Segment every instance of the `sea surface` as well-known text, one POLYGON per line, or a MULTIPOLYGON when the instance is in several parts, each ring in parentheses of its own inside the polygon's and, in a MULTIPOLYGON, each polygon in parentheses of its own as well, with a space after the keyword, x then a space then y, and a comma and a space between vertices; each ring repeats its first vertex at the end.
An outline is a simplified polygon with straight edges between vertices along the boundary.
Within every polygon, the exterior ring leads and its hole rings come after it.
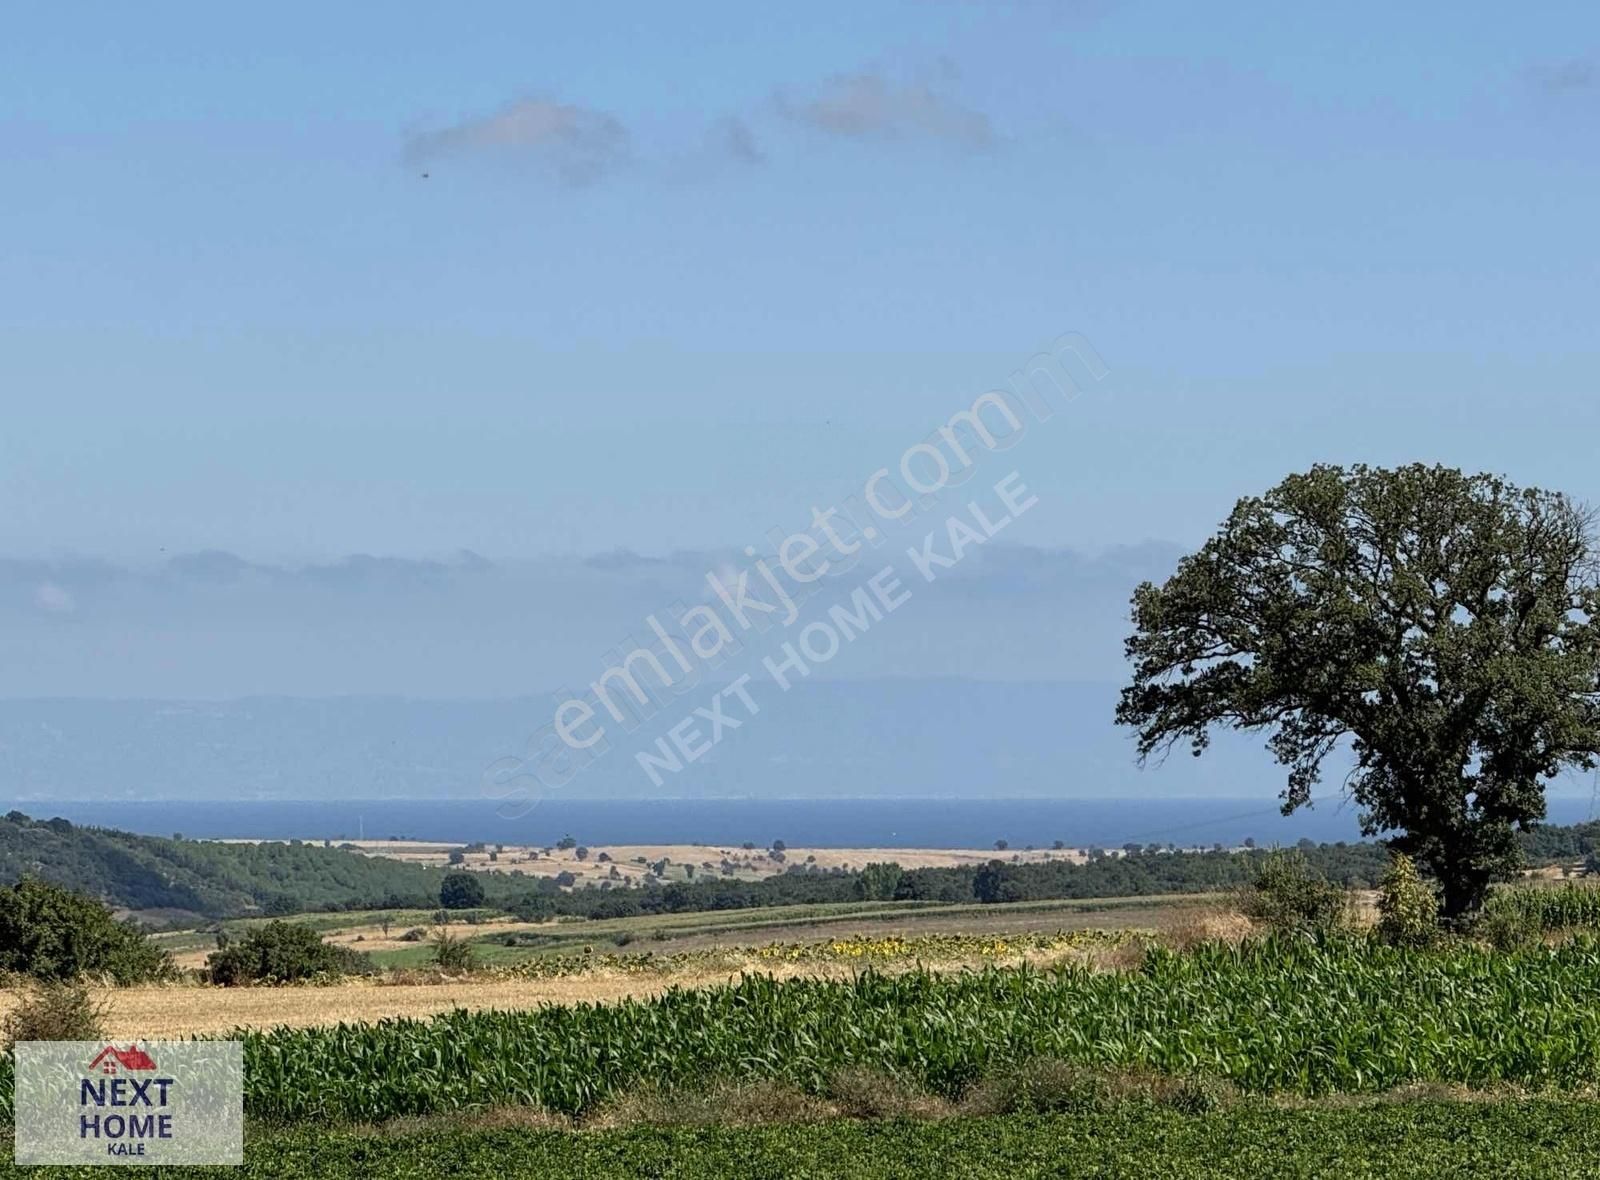
MULTIPOLYGON (((1017 800, 985 799, 545 801, 518 817, 501 816, 495 802, 402 800, 214 802, 0 802, 0 811, 14 806, 38 819, 58 815, 74 822, 150 834, 205 838, 340 839, 397 837, 467 843, 548 844, 568 833, 589 844, 666 843, 769 844, 778 838, 795 847, 987 847, 1003 839, 1016 849, 1061 840, 1070 846, 1118 846, 1125 843, 1238 844, 1248 837, 1263 845, 1292 843, 1303 837, 1319 841, 1360 839, 1354 807, 1325 804, 1283 818, 1270 798, 1017 800)), ((1551 797, 1550 821, 1568 823, 1588 818, 1591 804, 1587 797, 1551 797)))

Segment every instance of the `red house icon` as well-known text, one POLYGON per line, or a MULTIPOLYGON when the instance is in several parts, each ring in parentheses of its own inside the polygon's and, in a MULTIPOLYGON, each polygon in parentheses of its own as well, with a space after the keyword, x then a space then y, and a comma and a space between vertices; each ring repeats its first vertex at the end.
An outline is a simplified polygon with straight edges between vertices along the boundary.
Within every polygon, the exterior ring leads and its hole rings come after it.
POLYGON ((146 1052, 132 1044, 126 1049, 119 1049, 112 1045, 108 1045, 90 1062, 86 1072, 92 1073, 97 1071, 107 1075, 115 1075, 119 1070, 138 1071, 156 1070, 157 1065, 146 1052))

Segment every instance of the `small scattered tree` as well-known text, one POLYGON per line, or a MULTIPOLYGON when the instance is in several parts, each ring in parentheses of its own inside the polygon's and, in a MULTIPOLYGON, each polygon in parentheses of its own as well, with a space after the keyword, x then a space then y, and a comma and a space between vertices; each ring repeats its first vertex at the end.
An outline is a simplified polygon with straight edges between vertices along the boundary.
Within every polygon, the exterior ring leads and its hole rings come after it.
POLYGON ((485 898, 484 886, 478 875, 470 872, 454 872, 446 875, 441 883, 439 897, 440 906, 447 910, 470 910, 483 905, 485 898))
POLYGON ((448 855, 448 862, 450 866, 464 865, 466 857, 464 852, 459 849, 452 849, 448 855))
POLYGON ((1002 838, 1003 839, 997 839, 994 843, 994 847, 996 851, 1005 851, 1009 848, 1009 844, 1007 840, 1002 838))
POLYGON ((464 938, 453 935, 446 927, 440 926, 436 930, 431 941, 434 963, 443 970, 469 972, 475 967, 476 959, 474 945, 464 938))
POLYGON ((980 902, 989 904, 1025 900, 1026 893, 1022 886, 1015 880, 1006 864, 997 859, 990 861, 976 872, 973 889, 974 897, 980 902))
POLYGON ((889 900, 894 898, 902 875, 901 866, 894 862, 880 863, 874 862, 865 865, 854 881, 853 888, 856 897, 861 900, 889 900))

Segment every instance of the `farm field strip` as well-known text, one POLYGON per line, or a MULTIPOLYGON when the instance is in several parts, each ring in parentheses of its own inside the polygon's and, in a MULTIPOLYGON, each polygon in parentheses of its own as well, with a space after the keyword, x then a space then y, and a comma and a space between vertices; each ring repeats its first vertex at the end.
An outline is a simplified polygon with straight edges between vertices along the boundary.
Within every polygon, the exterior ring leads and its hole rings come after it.
MULTIPOLYGON (((1295 939, 1204 946, 1186 954, 1150 947, 1136 971, 1000 968, 956 974, 866 973, 841 982, 748 976, 734 984, 696 989, 673 987, 648 998, 521 1011, 454 1011, 435 1018, 246 1034, 246 1109, 254 1118, 374 1121, 510 1104, 575 1115, 642 1087, 677 1089, 768 1081, 824 1094, 842 1069, 865 1069, 951 1100, 994 1071, 1036 1059, 1216 1079, 1250 1095, 1380 1093, 1412 1082, 1588 1091, 1600 1081, 1600 944, 1593 938, 1510 953, 1461 944, 1430 952, 1403 951, 1348 937, 1318 943, 1295 939)), ((316 989, 299 989, 310 1004, 325 1000, 316 989)))
MULTIPOLYGON (((862 1180, 956 1176, 1005 1180, 1030 1176, 1231 1179, 1243 1176, 1291 1176, 1321 1180, 1433 1180, 1441 1176, 1489 1176, 1507 1179, 1594 1175, 1600 1168, 1600 1104, 1544 1099, 1479 1103, 1424 1101, 1291 1110, 1250 1103, 1196 1116, 1147 1106, 1059 1115, 1012 1115, 878 1123, 845 1120, 759 1126, 643 1127, 575 1133, 518 1125, 476 1127, 430 1124, 390 1133, 319 1128, 248 1129, 243 1168, 148 1169, 145 1175, 225 1180, 279 1177, 289 1180, 431 1180, 444 1175, 523 1177, 768 1176, 862 1180)), ((104 1169, 59 1169, 49 1175, 94 1180, 104 1169)), ((0 1158, 0 1178, 37 1175, 0 1158)))
MULTIPOLYGON (((412 983, 358 977, 331 984, 280 987, 220 988, 189 983, 97 989, 94 996, 106 1009, 105 1025, 112 1036, 167 1036, 214 1035, 244 1028, 263 1029, 427 1017, 458 1009, 518 1010, 546 1004, 600 1003, 658 995, 669 987, 718 986, 755 972, 781 978, 847 978, 866 965, 909 968, 921 963, 947 968, 1003 962, 1047 961, 1113 944, 1115 938, 1090 931, 1085 934, 849 939, 814 944, 772 943, 747 950, 669 955, 564 955, 527 959, 467 976, 412 983)), ((0 989, 0 1020, 16 1001, 16 993, 0 989)))
MULTIPOLYGON (((957 934, 1019 934, 1084 929, 1158 929, 1174 922, 1184 912, 1215 905, 1215 895, 1183 895, 1167 898, 1020 903, 1003 907, 977 905, 927 906, 914 909, 838 909, 819 907, 782 907, 774 911, 733 911, 743 917, 702 922, 703 915, 659 915, 578 923, 552 923, 523 928, 529 944, 506 949, 495 944, 498 937, 513 930, 504 924, 466 929, 489 961, 509 963, 532 957, 569 954, 585 947, 615 946, 636 953, 645 951, 664 954, 758 946, 770 941, 803 942, 851 937, 870 938, 957 934), (790 908, 814 910, 805 915, 785 915, 790 908)), ((391 966, 420 966, 429 959, 426 946, 382 944, 372 949, 379 964, 391 966)))

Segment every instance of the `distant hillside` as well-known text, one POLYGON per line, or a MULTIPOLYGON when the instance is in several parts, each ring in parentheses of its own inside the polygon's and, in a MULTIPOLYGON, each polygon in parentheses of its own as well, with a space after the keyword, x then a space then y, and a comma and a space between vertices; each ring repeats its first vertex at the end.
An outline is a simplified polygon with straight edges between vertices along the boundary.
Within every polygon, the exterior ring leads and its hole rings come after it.
POLYGON ((37 820, 13 811, 0 820, 0 881, 9 885, 25 873, 97 896, 116 907, 132 910, 180 910, 215 917, 334 908, 401 907, 434 904, 443 871, 387 859, 368 857, 336 848, 299 844, 226 844, 162 838, 77 826, 63 819, 37 820))

